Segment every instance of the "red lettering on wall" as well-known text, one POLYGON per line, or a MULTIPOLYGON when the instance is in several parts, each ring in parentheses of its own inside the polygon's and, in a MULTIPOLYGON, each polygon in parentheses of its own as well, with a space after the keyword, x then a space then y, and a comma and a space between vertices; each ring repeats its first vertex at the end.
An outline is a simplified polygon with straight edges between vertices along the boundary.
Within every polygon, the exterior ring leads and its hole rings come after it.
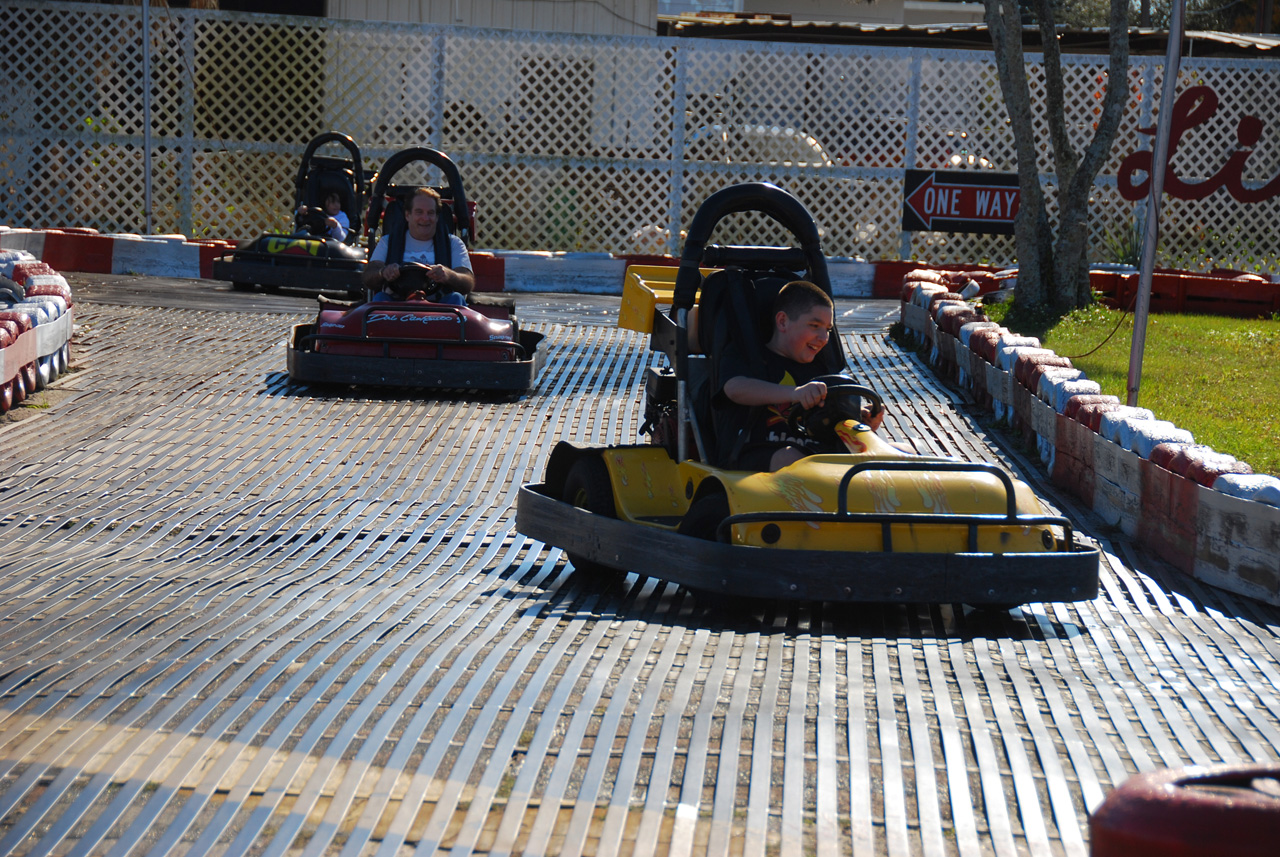
MULTIPOLYGON (((1280 173, 1259 188, 1249 188, 1244 185, 1243 178, 1245 163, 1261 137, 1264 126, 1259 118, 1246 115, 1239 120, 1236 132, 1238 147, 1216 173, 1205 181, 1196 183, 1184 182, 1176 176, 1170 163, 1185 132, 1206 122, 1215 114, 1220 99, 1209 86, 1196 86, 1187 89, 1177 98, 1172 110, 1171 132, 1164 178, 1164 192, 1170 196, 1186 200, 1202 200, 1220 188, 1225 188, 1235 200, 1245 203, 1259 202, 1280 195, 1280 173)), ((1134 201, 1145 198, 1148 194, 1152 164, 1152 152, 1148 150, 1134 151, 1122 160, 1117 176, 1118 189, 1124 199, 1134 201), (1140 181, 1135 181, 1135 173, 1146 173, 1140 181)), ((1155 135, 1155 126, 1138 129, 1142 134, 1155 135)))

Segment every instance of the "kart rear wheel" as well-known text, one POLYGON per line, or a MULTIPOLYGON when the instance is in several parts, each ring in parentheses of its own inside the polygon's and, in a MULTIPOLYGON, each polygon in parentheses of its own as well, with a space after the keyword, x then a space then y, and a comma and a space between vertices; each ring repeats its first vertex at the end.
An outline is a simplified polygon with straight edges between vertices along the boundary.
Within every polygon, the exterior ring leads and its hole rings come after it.
POLYGON ((730 510, 727 495, 720 489, 703 495, 695 499, 682 519, 677 529, 678 533, 710 541, 728 542, 727 534, 721 538, 716 534, 720 524, 729 516, 730 510))
MULTIPOLYGON (((612 518, 617 517, 609 474, 603 459, 598 455, 583 455, 572 464, 566 476, 561 500, 565 502, 593 513, 612 518)), ((615 570, 589 559, 568 552, 567 557, 577 571, 592 575, 616 573, 615 570)))

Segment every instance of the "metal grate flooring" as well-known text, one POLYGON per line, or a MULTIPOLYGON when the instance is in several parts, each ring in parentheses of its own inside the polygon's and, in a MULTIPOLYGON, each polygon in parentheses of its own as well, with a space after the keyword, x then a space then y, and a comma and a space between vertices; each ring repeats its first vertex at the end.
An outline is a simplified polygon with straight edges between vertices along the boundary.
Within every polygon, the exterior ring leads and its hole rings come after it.
MULTIPOLYGON (((602 325, 541 322, 550 357, 534 392, 517 400, 481 395, 344 395, 292 386, 283 371, 288 316, 81 304, 76 355, 85 370, 62 381, 67 400, 0 433, 0 855, 869 854, 1086 855, 1088 811, 1129 774, 1157 766, 1280 758, 1280 611, 1199 587, 1109 539, 1088 516, 1049 493, 1106 551, 1102 596, 1089 604, 1038 604, 995 615, 952 605, 856 606, 711 603, 637 574, 609 587, 578 578, 559 554, 514 532, 515 489, 538 476, 556 439, 609 444, 638 438, 642 371, 652 360, 640 336, 602 325)), ((846 346, 893 408, 885 433, 925 451, 1003 462, 1025 476, 1016 454, 998 451, 953 395, 876 333, 848 332, 846 346)))

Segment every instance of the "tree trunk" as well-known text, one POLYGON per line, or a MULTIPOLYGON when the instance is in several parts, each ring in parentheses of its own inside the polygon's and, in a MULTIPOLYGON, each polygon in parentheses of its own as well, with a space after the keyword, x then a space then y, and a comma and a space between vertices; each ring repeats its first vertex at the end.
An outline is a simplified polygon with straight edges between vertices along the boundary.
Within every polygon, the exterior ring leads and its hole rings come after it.
POLYGON ((1015 221, 1015 238, 1018 267, 1018 301, 1024 305, 1039 306, 1045 302, 1047 285, 1052 281, 1052 233, 1045 208, 1043 191, 1040 186, 1030 93, 1023 56, 1020 11, 1016 3, 1005 0, 984 0, 988 25, 993 43, 999 80, 1014 136, 1020 191, 1019 212, 1015 221))
POLYGON ((1034 0, 1044 48, 1043 72, 1045 77, 1046 124, 1050 131, 1058 193, 1056 238, 1040 184, 1034 119, 1023 54, 1020 8, 1013 0, 983 0, 1002 90, 1015 141, 1021 198, 1015 233, 1019 269, 1018 304, 1031 309, 1051 305, 1059 312, 1086 305, 1092 300, 1088 274, 1088 203, 1094 181, 1112 147, 1128 97, 1128 54, 1127 5, 1125 0, 1112 0, 1109 23, 1111 52, 1106 93, 1093 137, 1082 156, 1071 146, 1065 115, 1062 69, 1051 0, 1034 0))

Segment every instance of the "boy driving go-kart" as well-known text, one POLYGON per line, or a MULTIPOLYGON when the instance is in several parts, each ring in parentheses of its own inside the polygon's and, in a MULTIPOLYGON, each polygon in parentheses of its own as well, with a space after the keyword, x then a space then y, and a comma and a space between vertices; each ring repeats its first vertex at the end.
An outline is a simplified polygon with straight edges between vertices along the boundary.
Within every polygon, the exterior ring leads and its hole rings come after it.
POLYGON ((366 180, 359 148, 350 136, 332 131, 313 138, 304 150, 295 180, 292 232, 271 232, 241 243, 233 253, 224 254, 213 261, 212 278, 230 281, 236 291, 285 288, 310 291, 320 295, 337 290, 351 297, 364 297, 360 276, 366 262, 366 252, 359 244, 366 180))
MULTIPOLYGON (((721 355, 718 376, 726 380, 712 395, 713 429, 721 444, 731 451, 726 456, 726 466, 739 470, 776 471, 812 453, 838 451, 809 437, 795 422, 799 413, 825 404, 828 384, 821 377, 831 374, 827 361, 821 358, 829 346, 835 312, 831 298, 812 282, 798 280, 785 284, 772 304, 774 331, 759 353, 744 355, 733 345, 721 355)), ((884 418, 883 406, 873 410, 869 403, 860 415, 872 430, 878 429, 884 418)))

